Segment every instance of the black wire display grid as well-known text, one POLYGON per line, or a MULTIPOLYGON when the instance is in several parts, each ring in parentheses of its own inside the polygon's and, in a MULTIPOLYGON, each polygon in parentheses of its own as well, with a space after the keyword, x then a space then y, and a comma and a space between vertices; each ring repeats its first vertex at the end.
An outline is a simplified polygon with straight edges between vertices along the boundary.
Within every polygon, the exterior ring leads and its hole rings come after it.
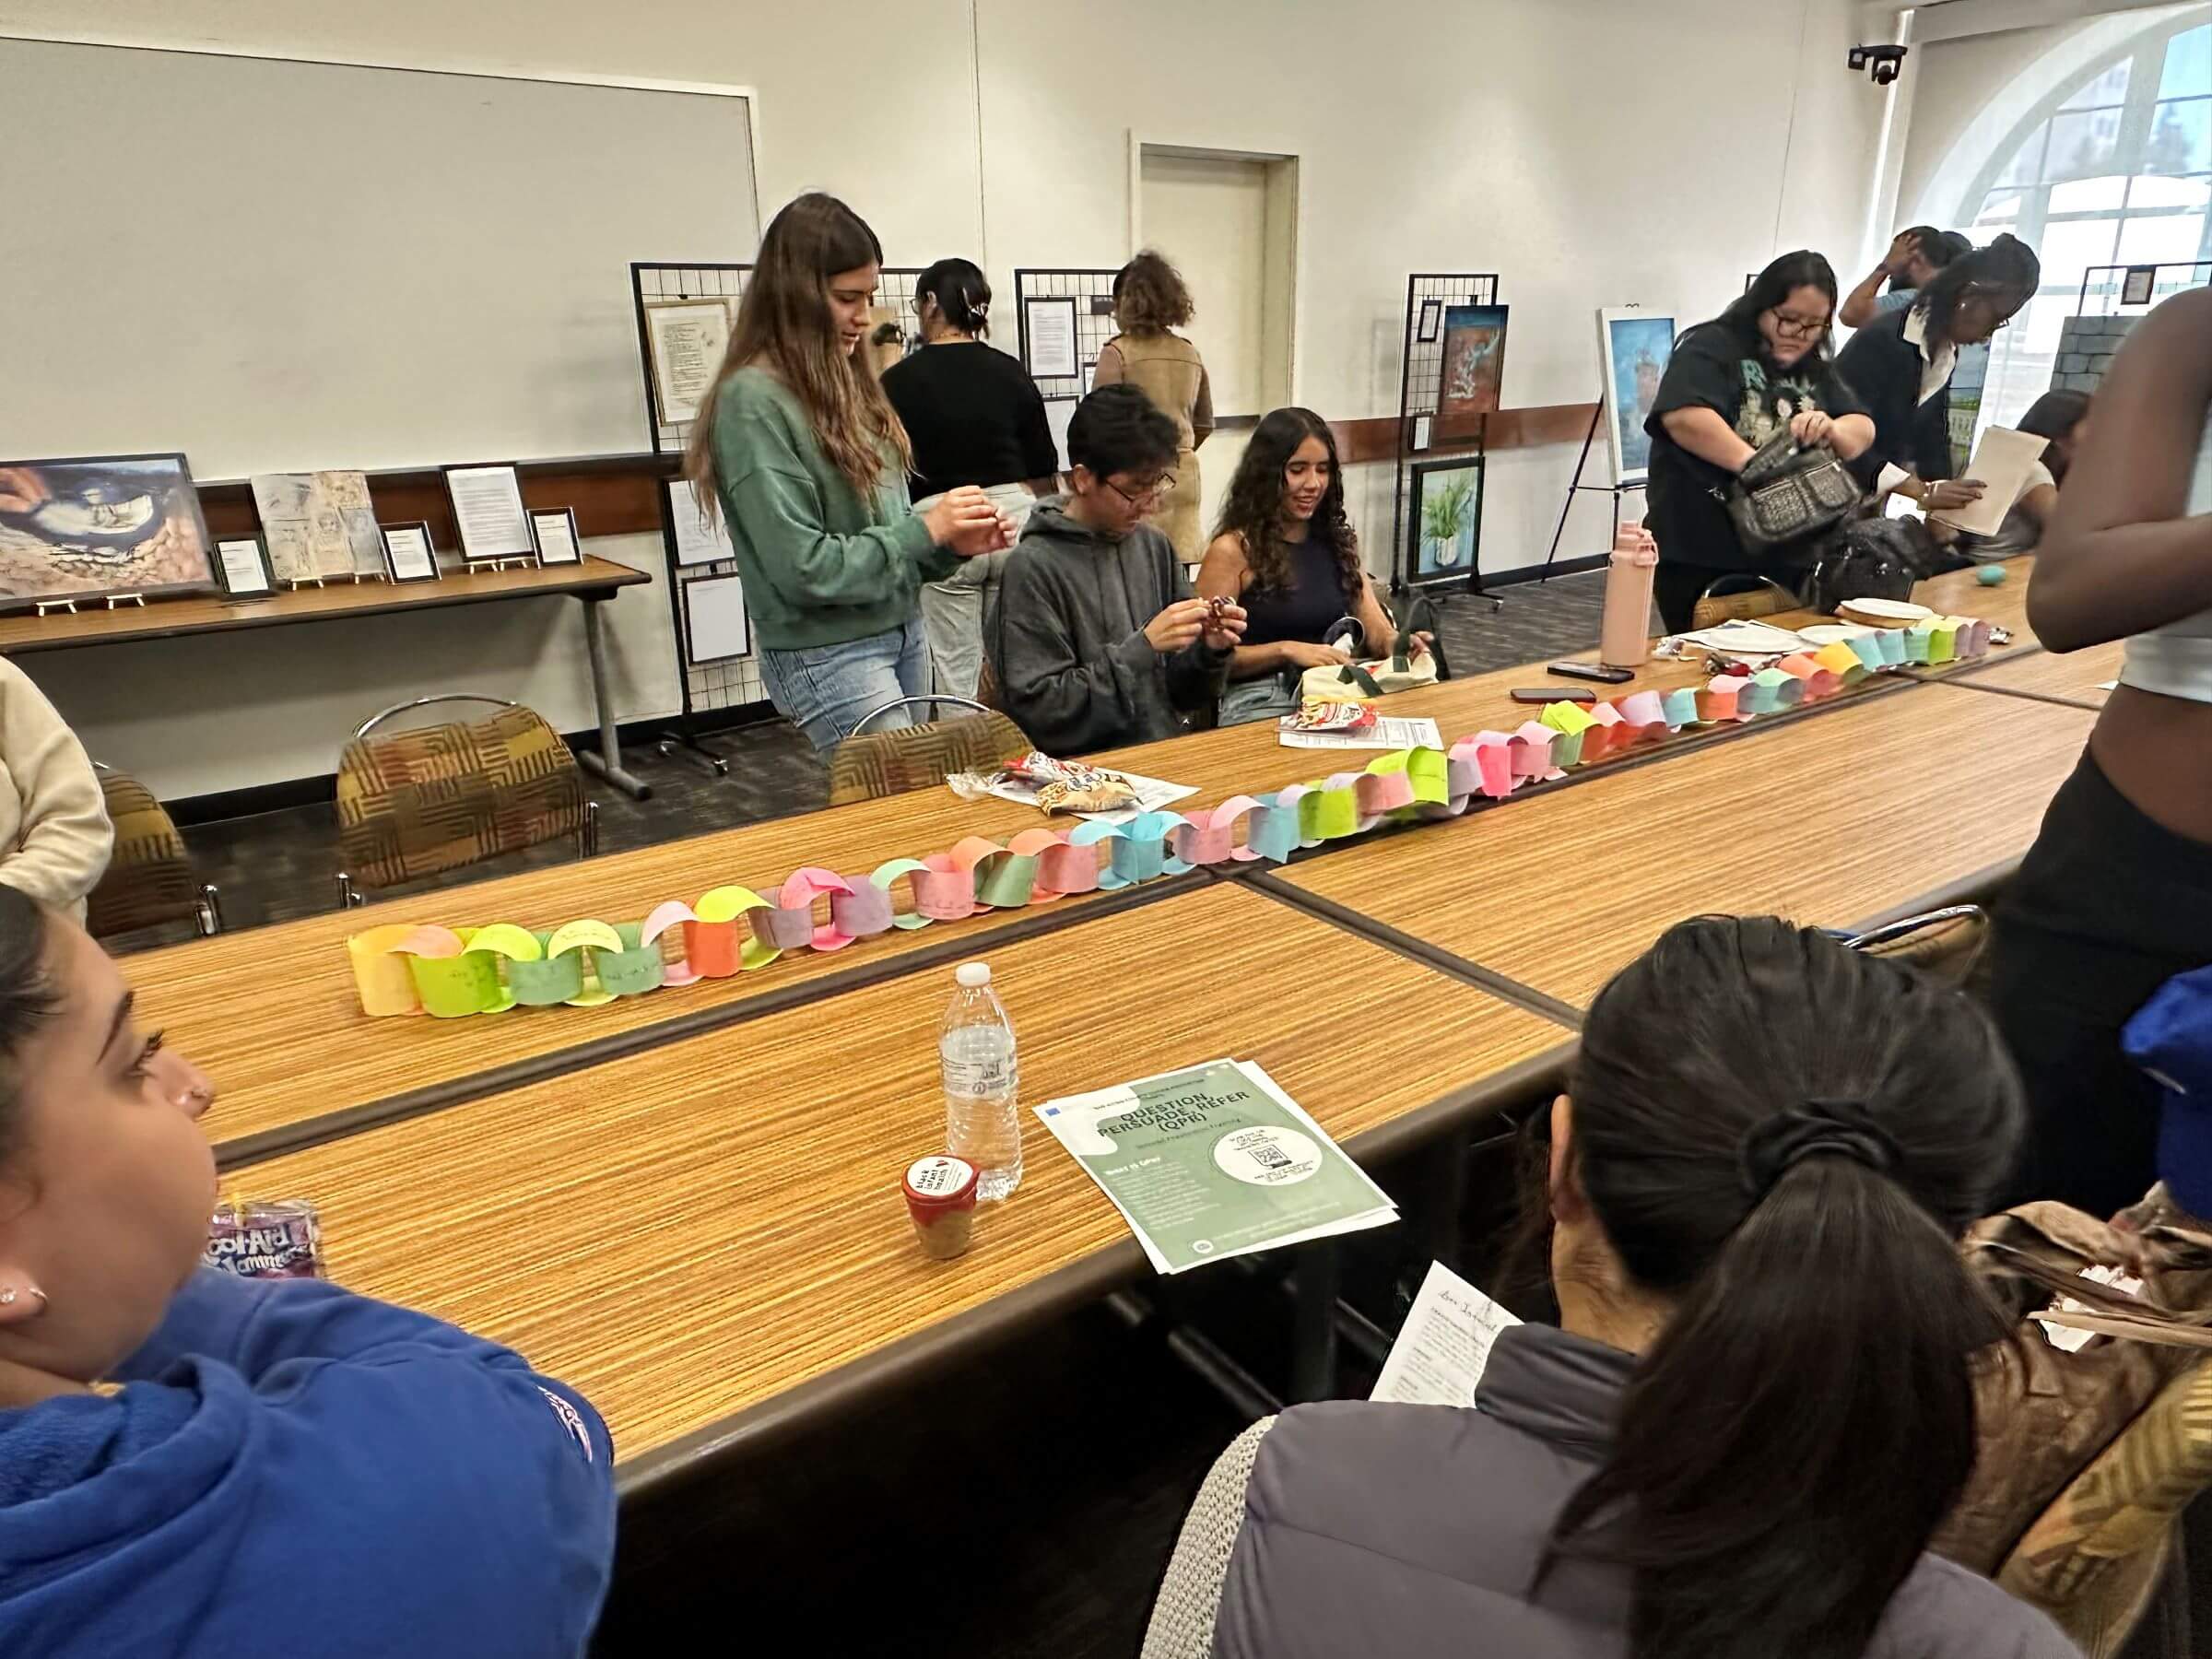
POLYGON ((1084 375, 1096 362, 1101 347, 1116 332, 1111 310, 1112 283, 1118 271, 1111 268, 1031 268, 1017 269, 1015 278, 1019 355, 1025 369, 1030 362, 1029 302, 1032 299, 1066 298, 1075 300, 1078 373, 1074 376, 1034 377, 1041 393, 1046 399, 1080 398, 1085 393, 1084 375))
MULTIPOLYGON (((1426 273, 1409 275, 1405 321, 1404 351, 1394 492, 1391 549, 1393 592, 1402 592, 1412 585, 1412 572, 1418 568, 1411 512, 1413 467, 1436 446, 1432 429, 1427 448, 1415 450, 1416 426, 1426 416, 1431 425, 1439 406, 1443 368, 1444 314, 1453 306, 1497 304, 1499 279, 1496 274, 1426 273)), ((1467 582, 1471 592, 1482 593, 1479 568, 1464 578, 1456 575, 1447 580, 1467 582)), ((1464 441, 1455 439, 1450 448, 1464 448, 1464 441)))
MULTIPOLYGON (((689 584, 698 580, 739 575, 734 558, 679 565, 674 523, 664 497, 662 535, 670 603, 670 619, 684 704, 677 724, 679 739, 693 747, 705 715, 751 709, 767 699, 754 654, 704 664, 691 661, 685 625, 689 584)), ((630 266, 645 394, 645 413, 653 454, 680 457, 690 441, 691 422, 662 422, 653 382, 647 307, 657 302, 713 298, 726 301, 734 318, 754 265, 747 264, 687 265, 634 263, 630 266)), ((912 307, 920 267, 887 267, 881 270, 877 305, 900 325, 909 350, 918 342, 918 323, 912 307)), ((688 486, 677 478, 670 483, 677 511, 688 510, 688 486)))

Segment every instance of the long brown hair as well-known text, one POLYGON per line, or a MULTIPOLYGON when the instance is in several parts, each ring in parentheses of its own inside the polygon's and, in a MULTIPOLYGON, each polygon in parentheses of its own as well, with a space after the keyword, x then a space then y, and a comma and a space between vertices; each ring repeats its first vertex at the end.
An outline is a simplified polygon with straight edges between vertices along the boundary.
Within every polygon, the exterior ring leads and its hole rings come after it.
POLYGON ((841 349, 830 323, 826 283, 835 274, 882 262, 882 246, 870 227, 839 199, 812 192, 795 198, 776 215, 764 236, 714 387, 702 401, 687 449, 684 470, 703 515, 712 524, 719 512, 713 440, 719 396, 732 373, 755 365, 771 371, 800 403, 818 444, 841 475, 865 497, 881 478, 887 445, 902 469, 912 468, 912 451, 905 430, 881 387, 866 339, 851 354, 841 349))
POLYGON ((1356 535, 1347 515, 1342 471, 1333 432, 1326 421, 1310 409, 1289 406, 1271 412, 1258 422, 1227 492, 1215 535, 1237 534, 1242 543, 1253 592, 1280 592, 1290 586, 1290 557, 1281 531, 1288 464, 1307 439, 1319 439, 1325 450, 1331 477, 1312 519, 1309 534, 1324 541, 1334 554, 1347 608, 1357 610, 1367 582, 1356 535))

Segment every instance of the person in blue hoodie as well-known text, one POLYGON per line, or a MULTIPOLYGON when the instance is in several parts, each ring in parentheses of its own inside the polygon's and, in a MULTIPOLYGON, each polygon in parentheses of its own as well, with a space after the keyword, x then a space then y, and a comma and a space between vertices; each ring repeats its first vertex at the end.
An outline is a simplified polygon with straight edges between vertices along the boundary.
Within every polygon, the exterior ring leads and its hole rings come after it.
POLYGON ((11 888, 0 887, 0 1653, 58 1659, 234 1655, 282 1649, 334 1659, 431 1653, 536 1659, 583 1653, 607 1585, 615 1530, 611 1439, 588 1401, 506 1349, 431 1318, 311 1280, 249 1281, 200 1267, 217 1188, 212 1155, 194 1119, 212 1087, 137 1028, 124 976, 83 930, 11 888))

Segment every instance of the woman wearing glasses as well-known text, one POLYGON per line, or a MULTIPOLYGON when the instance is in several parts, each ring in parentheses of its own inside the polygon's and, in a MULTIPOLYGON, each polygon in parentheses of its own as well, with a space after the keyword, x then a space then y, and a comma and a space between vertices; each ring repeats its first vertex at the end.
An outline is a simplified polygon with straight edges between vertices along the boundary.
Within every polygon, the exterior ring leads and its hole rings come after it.
MULTIPOLYGON (((1038 386, 1015 357, 987 347, 992 290, 980 267, 958 256, 933 263, 916 282, 913 302, 924 347, 884 372, 883 388, 910 439, 913 453, 912 486, 918 512, 927 512, 948 492, 962 486, 978 486, 1019 532, 1037 499, 1055 492, 1058 454, 1038 386)), ((947 577, 924 585, 920 597, 937 692, 973 697, 981 665, 981 623, 1007 555, 1001 551, 967 559, 947 577)))
POLYGON ((1876 440, 1857 470, 1880 492, 1907 494, 1929 511, 1960 508, 1981 497, 1983 486, 1971 479, 1953 479, 1947 396, 1960 348, 1987 343, 2035 295, 2041 265, 2032 251, 2010 235, 2000 235, 1991 245, 1958 258, 1935 275, 1911 307, 1877 320, 1855 334, 1837 359, 1837 369, 1862 398, 1874 418, 1876 440))
POLYGON ((1863 454, 1876 440, 1876 425, 1830 357, 1830 331, 1837 302, 1837 283, 1829 260, 1817 253, 1802 250, 1776 259, 1717 320, 1689 329, 1677 340, 1645 429, 1653 438, 1647 491, 1649 524, 1661 557, 1653 591, 1663 621, 1670 633, 1688 629, 1695 603, 1708 586, 1732 573, 1751 572, 1794 585, 1804 576, 1812 548, 1754 549, 1743 544, 1724 504, 1726 486, 1765 444, 1787 430, 1805 445, 1825 443, 1847 461, 1863 454))

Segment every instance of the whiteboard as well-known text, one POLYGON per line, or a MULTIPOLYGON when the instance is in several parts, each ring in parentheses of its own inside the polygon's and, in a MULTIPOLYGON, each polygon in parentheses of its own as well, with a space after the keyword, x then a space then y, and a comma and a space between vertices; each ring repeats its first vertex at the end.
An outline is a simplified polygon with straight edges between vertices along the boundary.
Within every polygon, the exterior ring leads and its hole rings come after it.
POLYGON ((0 95, 15 200, 37 208, 0 235, 0 317, 8 320, 0 459, 185 450, 197 478, 324 468, 384 468, 635 452, 646 446, 644 394, 628 267, 631 260, 751 259, 759 233, 747 98, 733 96, 0 38, 0 95))

